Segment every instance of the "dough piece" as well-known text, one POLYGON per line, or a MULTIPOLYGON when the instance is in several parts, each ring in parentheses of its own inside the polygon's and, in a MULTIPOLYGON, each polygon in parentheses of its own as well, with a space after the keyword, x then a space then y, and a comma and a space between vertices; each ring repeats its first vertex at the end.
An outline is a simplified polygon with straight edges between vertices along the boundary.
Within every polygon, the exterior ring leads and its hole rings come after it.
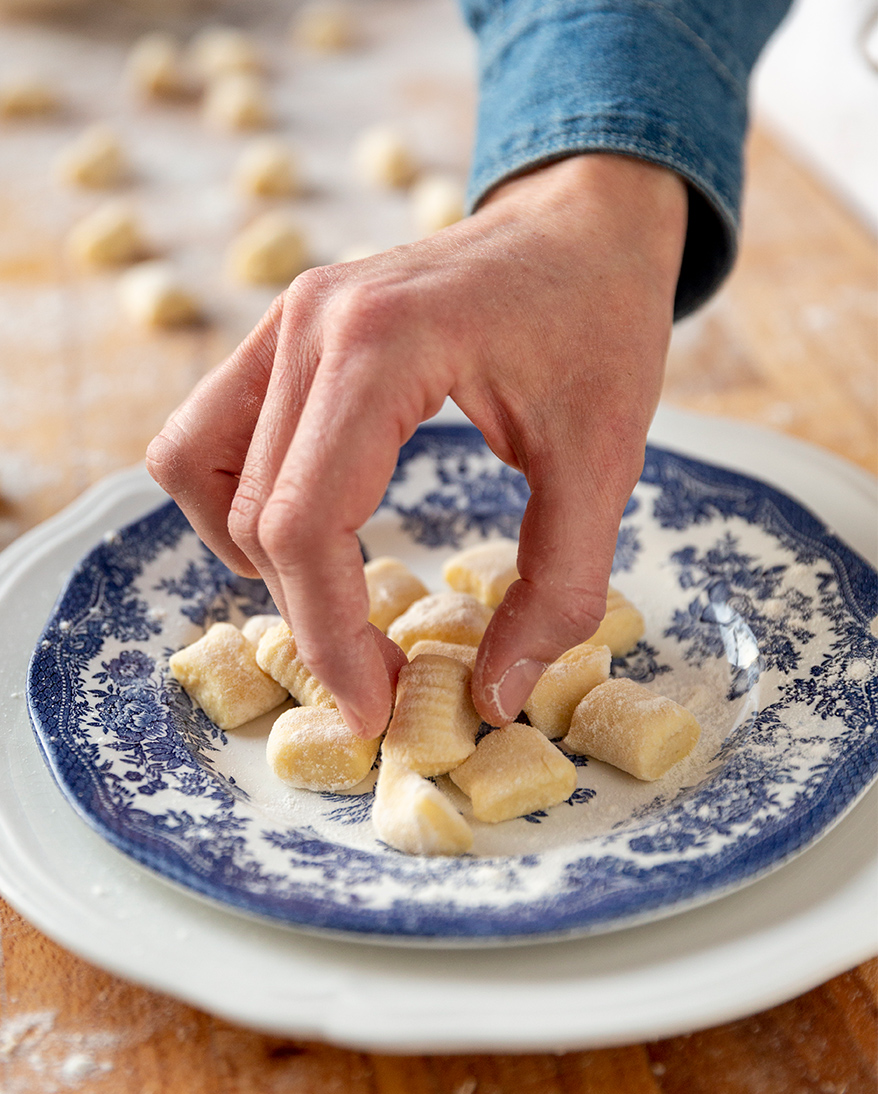
POLYGON ((288 197, 299 191, 299 179, 295 159, 292 152, 285 142, 277 138, 267 136, 252 140, 243 150, 234 169, 233 179, 235 187, 243 194, 259 197, 288 197))
POLYGON ((260 640, 267 630, 284 621, 279 614, 262 614, 249 617, 243 624, 241 630, 247 639, 258 646, 260 640))
POLYGON ((459 221, 464 218, 464 190, 458 181, 450 176, 438 174, 428 174, 418 179, 413 186, 411 192, 411 206, 413 219, 418 232, 424 236, 434 233, 459 221))
POLYGON ((237 28, 226 26, 210 26, 201 31, 193 40, 188 53, 188 61, 193 70, 205 81, 212 81, 227 74, 257 73, 263 70, 264 64, 261 50, 253 38, 237 28))
POLYGON ((174 327, 198 323, 202 318, 202 310, 197 297, 183 282, 170 264, 158 261, 138 264, 123 274, 119 283, 119 296, 123 309, 135 322, 148 327, 174 327))
POLYGON ((217 623, 210 627, 202 638, 171 656, 169 663, 170 671, 186 692, 221 730, 234 729, 275 708, 287 698, 287 692, 258 667, 253 646, 236 627, 227 623, 217 623))
POLYGON ((320 52, 328 53, 342 51, 350 48, 356 40, 355 25, 350 11, 347 5, 319 0, 306 5, 296 14, 291 26, 292 36, 297 43, 320 52))
POLYGON ((301 706, 284 711, 275 722, 267 739, 266 752, 268 764, 277 776, 297 788, 327 792, 344 790, 356 785, 369 774, 378 752, 381 739, 365 740, 349 731, 338 709, 314 706, 301 706))
POLYGON ((234 72, 221 76, 211 82, 206 92, 203 107, 203 116, 208 124, 218 129, 231 132, 242 130, 265 128, 272 123, 272 113, 268 97, 262 80, 254 74, 242 72, 234 72))
POLYGON ((635 649, 645 632, 645 624, 642 614, 626 597, 617 590, 610 587, 608 591, 607 611, 595 634, 588 639, 589 643, 596 646, 605 645, 609 647, 613 657, 624 657, 635 649))
POLYGON ((369 622, 384 633, 390 624, 416 601, 428 595, 429 591, 420 579, 410 571, 406 565, 398 559, 384 556, 370 560, 364 567, 369 599, 369 622))
POLYGON ((382 248, 374 244, 364 242, 364 243, 352 245, 341 252, 335 260, 339 264, 356 262, 371 257, 379 252, 382 248))
POLYGON ((452 556, 443 566, 443 577, 452 588, 458 591, 471 594, 492 609, 499 605, 508 587, 519 577, 516 564, 518 545, 516 541, 505 539, 494 539, 467 548, 452 556))
POLYGON ((414 661, 420 654, 439 655, 459 661, 473 671, 478 650, 476 645, 449 642, 431 639, 423 639, 416 642, 408 652, 409 661, 414 661))
POLYGON ((126 78, 131 87, 139 94, 146 98, 167 99, 187 98, 194 90, 186 69, 182 50, 176 38, 169 34, 155 32, 143 35, 134 45, 128 55, 126 66, 126 78))
POLYGON ((590 690, 608 679, 611 665, 611 653, 607 646, 595 646, 590 643, 583 643, 568 651, 548 667, 540 678, 523 709, 531 724, 551 739, 561 738, 568 732, 574 710, 580 701, 590 690))
POLYGON ((332 695, 307 668, 298 656, 295 639, 286 623, 281 621, 266 631, 260 639, 256 652, 256 663, 274 679, 284 686, 302 706, 316 706, 333 709, 337 706, 332 695))
POLYGON ((259 285, 287 285, 308 266, 308 257, 304 238, 295 219, 282 209, 263 214, 239 234, 232 244, 229 253, 229 266, 231 274, 241 282, 259 285))
POLYGON ((56 162, 56 173, 63 182, 73 185, 97 189, 114 187, 125 181, 130 172, 128 160, 118 136, 112 128, 103 124, 96 124, 83 131, 76 140, 61 151, 56 162))
POLYGON ((475 740, 481 720, 473 704, 470 692, 471 670, 458 660, 436 655, 422 655, 403 667, 399 675, 394 711, 387 731, 382 755, 424 776, 443 774, 455 768, 475 751, 475 740))
POLYGON ((415 161, 402 136, 390 126, 378 125, 364 130, 355 141, 353 152, 353 165, 358 176, 365 182, 385 188, 405 188, 413 182, 417 172, 415 161))
POLYGON ((43 117, 57 112, 60 105, 57 95, 49 83, 36 76, 22 75, 5 80, 0 86, 0 118, 13 119, 22 119, 43 117))
POLYGON ((455 855, 464 853, 471 848, 473 840, 470 826, 437 787, 426 779, 383 755, 375 790, 372 820, 378 838, 390 846, 405 853, 421 855, 455 855))
POLYGON ((616 678, 599 685, 587 694, 574 710, 570 731, 562 743, 572 752, 587 755, 615 766, 642 780, 651 781, 662 777, 674 765, 690 753, 700 736, 700 725, 691 713, 671 699, 658 695, 630 679, 616 678))
POLYGON ((518 817, 567 801, 575 788, 577 776, 574 764, 536 728, 518 723, 513 723, 484 736, 472 757, 451 773, 451 780, 471 798, 474 816, 478 819, 494 823, 518 817))
POLYGON ((414 643, 422 639, 433 639, 467 645, 479 645, 493 612, 469 593, 444 592, 429 595, 415 602, 388 627, 387 635, 408 654, 414 643))
POLYGON ((607 598, 607 609, 608 611, 624 605, 630 603, 627 597, 620 591, 611 585, 608 585, 607 598))
POLYGON ((140 228, 138 217, 129 202, 117 200, 105 203, 74 225, 68 236, 68 248, 75 258, 87 264, 97 266, 118 266, 137 261, 145 256, 148 249, 140 228))

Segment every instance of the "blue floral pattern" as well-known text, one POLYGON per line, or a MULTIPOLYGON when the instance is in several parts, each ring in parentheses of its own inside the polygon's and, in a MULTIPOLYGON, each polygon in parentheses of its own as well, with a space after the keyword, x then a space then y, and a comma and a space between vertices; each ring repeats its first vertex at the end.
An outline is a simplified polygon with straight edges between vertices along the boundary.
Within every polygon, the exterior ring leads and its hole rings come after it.
MULTIPOLYGON (((610 929, 711 899, 760 876, 808 846, 856 802, 878 772, 878 644, 870 625, 878 613, 878 581, 874 570, 792 499, 750 478, 650 447, 640 481, 622 519, 614 568, 619 584, 648 615, 648 635, 628 657, 614 661, 613 672, 702 706, 702 750, 690 767, 649 786, 576 756, 578 785, 567 804, 476 833, 474 853, 457 858, 415 859, 376 841, 369 820, 372 793, 293 794, 294 820, 285 821, 231 758, 242 744, 216 728, 167 674, 167 657, 211 624, 272 610, 264 585, 234 576, 201 544, 173 503, 106 538, 79 563, 32 657, 27 694, 40 748, 67 798, 102 835, 147 867, 228 906, 314 930, 452 941, 564 935, 610 929)), ((375 519, 392 526, 401 557, 441 559, 449 550, 488 536, 516 536, 529 494, 524 477, 499 463, 473 428, 424 426, 402 449, 397 470, 375 519)), ((371 521, 362 531, 369 549, 371 521)))

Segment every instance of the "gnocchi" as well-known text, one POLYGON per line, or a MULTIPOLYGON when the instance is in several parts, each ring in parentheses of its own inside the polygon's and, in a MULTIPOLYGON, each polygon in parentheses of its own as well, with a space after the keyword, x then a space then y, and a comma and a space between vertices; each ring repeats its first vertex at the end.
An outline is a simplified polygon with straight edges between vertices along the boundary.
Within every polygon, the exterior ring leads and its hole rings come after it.
POLYGON ((120 301, 123 309, 135 322, 147 327, 174 327, 196 323, 202 319, 201 305, 197 297, 183 282, 172 266, 165 262, 154 261, 141 263, 126 271, 120 279, 119 286, 120 301))
POLYGON ((399 559, 383 556, 368 561, 364 567, 369 599, 369 622, 385 633, 388 626, 416 601, 428 595, 429 591, 422 581, 415 575, 399 559))
POLYGON ((630 679, 615 678, 598 685, 585 696, 575 709, 569 732, 562 742, 569 751, 604 761, 644 781, 659 779, 693 750, 700 736, 700 725, 689 711, 669 698, 659 695, 630 679))
POLYGON ((256 661, 260 668, 280 684, 303 706, 316 706, 335 709, 335 700, 327 688, 311 673, 300 659, 295 639, 287 624, 281 620, 262 634, 256 649, 256 661))
POLYGON ((169 661, 170 672, 188 694, 221 730, 232 730, 275 708, 287 698, 287 690, 270 677, 257 665, 254 647, 235 626, 227 623, 215 623, 200 639, 172 655, 169 661))
POLYGON ((306 268, 308 260, 305 241, 296 221, 290 214, 282 210, 275 210, 259 217, 240 233, 231 245, 229 252, 229 269, 233 277, 240 282, 257 285, 275 285, 288 284, 306 268))
POLYGON ((428 595, 416 601, 390 624, 386 634, 407 653, 416 642, 422 639, 435 639, 459 644, 478 645, 493 614, 490 609, 472 595, 456 592, 445 592, 428 595))
POLYGON ((424 776, 433 776, 449 772, 473 753, 476 747, 475 741, 481 720, 473 704, 470 692, 471 670, 462 662, 439 655, 424 654, 417 657, 400 671, 395 705, 384 743, 383 755, 424 776))
POLYGON ((524 711, 530 723, 551 739, 563 737, 569 730, 572 716, 577 704, 591 689, 609 678, 611 663, 611 655, 608 647, 582 643, 569 651, 548 666, 538 681, 524 707, 524 711))
POLYGON ((450 586, 457 591, 473 595, 488 607, 494 609, 500 604, 510 584, 518 578, 517 561, 517 542, 506 539, 494 539, 471 547, 457 553, 446 562, 443 568, 443 577, 450 586))
POLYGON ((332 792, 348 789, 363 781, 371 769, 378 753, 380 739, 366 740, 350 732, 337 708, 318 706, 300 706, 284 711, 274 723, 268 737, 266 751, 268 764, 277 776, 294 787, 316 791, 332 792))
POLYGON ((59 179, 67 184, 97 189, 114 187, 125 181, 130 173, 129 163, 121 142, 113 129, 103 124, 97 124, 86 129, 69 145, 60 152, 56 162, 56 173, 59 179))
POLYGON ((473 755, 450 773, 451 780, 471 798, 474 817, 495 824, 561 803, 570 797, 576 785, 576 769, 574 764, 536 728, 522 724, 513 723, 488 733, 480 742, 473 755))
POLYGON ((397 762, 385 756, 383 752, 376 785, 372 816, 373 824, 377 837, 390 846, 405 853, 419 855, 458 855, 470 850, 473 840, 472 832, 467 822, 440 790, 431 782, 397 762))

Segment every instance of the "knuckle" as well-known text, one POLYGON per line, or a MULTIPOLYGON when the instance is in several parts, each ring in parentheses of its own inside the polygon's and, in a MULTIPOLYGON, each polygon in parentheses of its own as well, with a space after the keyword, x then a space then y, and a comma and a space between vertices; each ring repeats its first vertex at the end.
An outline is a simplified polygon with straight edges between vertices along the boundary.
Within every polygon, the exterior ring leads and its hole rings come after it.
POLYGON ((281 572, 294 568, 308 549, 308 544, 312 536, 313 522, 302 505, 293 497, 272 495, 261 509, 255 527, 255 534, 261 547, 281 572))
POLYGON ((283 308, 299 308, 312 309, 318 302, 322 300, 336 280, 331 267, 319 266, 309 268, 298 275, 281 295, 283 308))
POLYGON ((258 532, 260 513, 260 504, 258 498, 241 484, 233 499, 229 512, 227 524, 229 533, 233 541, 248 555, 257 549, 259 545, 259 536, 258 532))
POLYGON ((343 346, 359 344, 364 341, 385 337, 393 332, 404 320, 410 308, 409 296, 403 287, 375 281, 360 281, 347 286, 334 297, 327 309, 327 329, 331 331, 335 343, 343 346))
POLYGON ((566 586, 555 607, 556 614, 566 630, 579 642, 594 633, 606 613, 606 594, 596 592, 592 589, 566 586))

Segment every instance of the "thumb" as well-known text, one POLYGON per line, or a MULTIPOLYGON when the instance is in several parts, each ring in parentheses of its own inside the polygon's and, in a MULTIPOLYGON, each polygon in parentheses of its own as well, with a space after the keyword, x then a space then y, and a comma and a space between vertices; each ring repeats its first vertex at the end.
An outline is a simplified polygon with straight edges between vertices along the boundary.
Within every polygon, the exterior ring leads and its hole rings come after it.
POLYGON ((638 460, 625 459, 628 469, 617 466, 611 480, 594 474, 587 456, 576 469, 568 460, 563 467, 550 462, 528 475, 532 490, 520 531, 518 562, 519 578, 509 589, 486 630, 473 674, 473 698, 478 711, 489 724, 504 725, 516 718, 546 666, 595 632, 605 613, 607 589, 620 521, 642 465, 642 448, 638 460))

